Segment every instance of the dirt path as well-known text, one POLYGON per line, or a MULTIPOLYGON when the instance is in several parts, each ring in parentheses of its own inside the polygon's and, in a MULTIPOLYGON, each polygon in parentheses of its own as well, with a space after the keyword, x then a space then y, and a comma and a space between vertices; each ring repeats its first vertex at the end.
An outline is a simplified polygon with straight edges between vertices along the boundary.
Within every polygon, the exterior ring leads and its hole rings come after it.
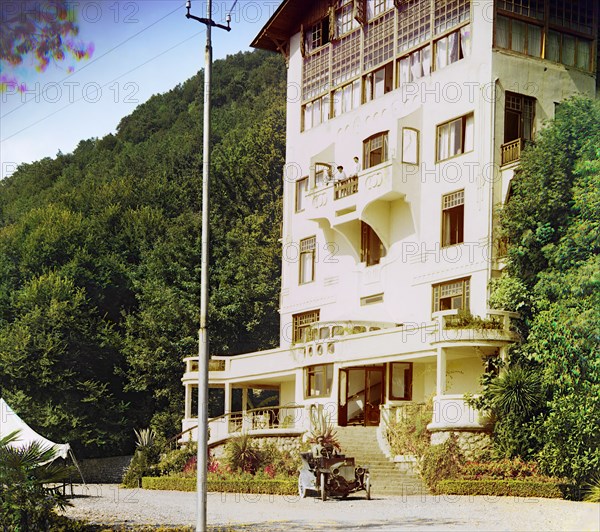
MULTIPOLYGON (((600 505, 549 499, 519 499, 507 497, 427 496, 392 497, 378 498, 374 492, 374 500, 366 501, 362 494, 343 500, 333 499, 323 503, 320 499, 261 495, 245 495, 210 493, 208 497, 208 521, 212 531, 221 528, 266 532, 285 531, 342 531, 359 530, 382 531, 417 530, 440 531, 444 530, 519 531, 600 531, 600 505)), ((76 494, 83 495, 72 500, 74 506, 66 511, 66 515, 108 525, 194 526, 196 518, 196 494, 170 491, 129 490, 113 485, 91 485, 86 488, 76 487, 76 494)))

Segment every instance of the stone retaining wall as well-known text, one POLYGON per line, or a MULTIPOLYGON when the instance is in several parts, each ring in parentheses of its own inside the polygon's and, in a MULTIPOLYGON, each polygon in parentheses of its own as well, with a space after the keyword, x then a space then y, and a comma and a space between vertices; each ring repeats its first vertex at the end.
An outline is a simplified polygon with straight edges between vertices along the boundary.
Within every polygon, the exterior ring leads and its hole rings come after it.
POLYGON ((490 434, 483 431, 440 431, 431 433, 431 445, 437 445, 442 444, 453 434, 456 436, 458 445, 467 460, 478 460, 488 455, 492 448, 492 443, 490 434))
POLYGON ((86 483, 93 484, 109 483, 112 484, 120 484, 122 480, 125 471, 131 462, 132 456, 122 456, 102 458, 87 459, 77 460, 86 483))
MULTIPOLYGON (((267 444, 275 444, 280 450, 293 451, 300 451, 302 439, 302 436, 284 436, 279 435, 270 437, 265 436, 257 437, 251 437, 252 442, 256 444, 259 447, 263 447, 267 444)), ((222 459, 225 454, 226 443, 222 443, 210 448, 211 450, 212 456, 218 459, 222 459)))

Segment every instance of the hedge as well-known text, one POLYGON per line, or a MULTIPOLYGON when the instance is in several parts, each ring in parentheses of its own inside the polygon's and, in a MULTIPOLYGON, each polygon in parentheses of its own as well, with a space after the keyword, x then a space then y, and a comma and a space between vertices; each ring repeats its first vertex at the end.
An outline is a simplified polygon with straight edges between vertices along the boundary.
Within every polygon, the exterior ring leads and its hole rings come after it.
POLYGON ((436 493, 454 495, 481 495, 504 496, 527 497, 554 498, 562 498, 569 495, 572 487, 568 485, 549 482, 541 482, 517 480, 441 480, 436 487, 436 493))
MULTIPOLYGON (((257 480, 209 480, 207 483, 207 491, 219 492, 240 493, 268 494, 279 495, 294 495, 298 494, 298 485, 296 477, 288 480, 267 480, 263 479, 257 480)), ((196 491, 196 478, 170 477, 142 477, 142 489, 185 491, 196 491)))

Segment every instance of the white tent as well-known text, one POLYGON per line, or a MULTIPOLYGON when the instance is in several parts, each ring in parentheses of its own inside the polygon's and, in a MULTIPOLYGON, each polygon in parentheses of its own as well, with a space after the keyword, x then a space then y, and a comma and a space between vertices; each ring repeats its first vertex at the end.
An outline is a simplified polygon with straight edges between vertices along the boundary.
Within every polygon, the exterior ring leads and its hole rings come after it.
POLYGON ((62 444, 58 444, 51 441, 38 434, 25 423, 10 407, 1 397, 0 400, 0 439, 15 431, 19 431, 17 439, 9 445, 17 448, 24 447, 33 442, 37 442, 44 448, 53 447, 56 452, 56 456, 65 459, 69 456, 70 446, 68 443, 62 444))

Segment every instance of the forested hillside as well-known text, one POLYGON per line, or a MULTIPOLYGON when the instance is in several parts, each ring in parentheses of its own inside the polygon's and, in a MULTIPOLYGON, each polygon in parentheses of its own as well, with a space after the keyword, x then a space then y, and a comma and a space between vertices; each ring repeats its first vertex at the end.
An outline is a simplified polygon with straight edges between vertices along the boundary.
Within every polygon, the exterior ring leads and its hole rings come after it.
MULTIPOLYGON (((202 152, 202 73, 167 93, 155 96, 121 121, 115 135, 81 141, 75 151, 22 166, 10 177, 0 182, 0 394, 20 414, 51 439, 72 442, 81 456, 108 455, 131 450, 133 428, 151 425, 163 434, 176 434, 183 411, 182 358, 196 354, 200 291, 200 223, 202 152)), ((238 54, 215 63, 213 89, 213 153, 211 183, 211 276, 210 315, 211 353, 230 354, 275 346, 278 338, 279 243, 282 173, 285 139, 285 68, 281 57, 260 52, 238 54)))

